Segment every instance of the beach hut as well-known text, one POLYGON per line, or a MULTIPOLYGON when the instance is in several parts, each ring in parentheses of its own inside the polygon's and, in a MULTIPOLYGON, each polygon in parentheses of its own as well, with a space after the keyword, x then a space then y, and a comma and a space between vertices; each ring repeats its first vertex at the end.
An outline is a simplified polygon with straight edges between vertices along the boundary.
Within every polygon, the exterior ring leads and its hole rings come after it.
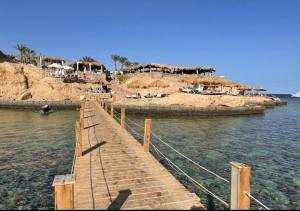
POLYGON ((158 72, 174 74, 195 74, 199 75, 200 74, 204 74, 204 76, 207 72, 210 76, 215 70, 215 69, 211 67, 203 66, 178 66, 163 64, 151 63, 147 63, 149 64, 141 64, 134 66, 127 67, 123 72, 124 72, 124 74, 132 73, 145 72, 158 72))
POLYGON ((43 56, 39 56, 38 59, 38 65, 42 67, 50 65, 56 63, 62 65, 64 65, 65 61, 65 59, 56 57, 43 56))
POLYGON ((74 61, 66 64, 74 69, 76 71, 86 71, 95 72, 99 72, 103 73, 106 68, 104 65, 104 64, 96 62, 79 61, 74 61))

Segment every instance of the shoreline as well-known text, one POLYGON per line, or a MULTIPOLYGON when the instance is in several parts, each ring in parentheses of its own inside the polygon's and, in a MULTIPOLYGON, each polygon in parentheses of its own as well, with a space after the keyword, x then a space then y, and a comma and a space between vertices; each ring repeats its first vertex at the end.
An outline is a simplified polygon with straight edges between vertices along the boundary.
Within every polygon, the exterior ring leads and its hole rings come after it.
POLYGON ((39 110, 42 106, 47 105, 51 106, 54 109, 58 110, 75 109, 80 108, 80 101, 57 101, 37 100, 0 100, 0 109, 4 108, 7 109, 24 109, 39 110))
POLYGON ((242 115, 259 114, 263 114, 265 109, 265 107, 261 106, 256 106, 226 107, 200 107, 186 106, 176 105, 168 106, 150 105, 146 106, 126 105, 116 104, 115 103, 114 108, 120 111, 121 107, 125 108, 127 113, 146 114, 163 114, 182 115, 186 115, 215 116, 242 115))
MULTIPOLYGON (((115 109, 120 110, 123 106, 127 112, 141 114, 161 114, 184 115, 204 115, 202 116, 211 115, 221 115, 225 116, 230 115, 240 115, 263 114, 266 109, 273 108, 276 106, 287 105, 288 101, 272 101, 274 102, 269 102, 250 104, 245 106, 233 107, 214 106, 206 107, 202 107, 179 105, 134 105, 114 104, 115 109)), ((47 105, 51 106, 53 109, 58 110, 76 109, 80 108, 81 101, 58 101, 36 100, 6 100, 0 99, 0 109, 22 109, 39 110, 42 106, 47 105)), ((107 102, 111 103, 110 101, 107 102)))

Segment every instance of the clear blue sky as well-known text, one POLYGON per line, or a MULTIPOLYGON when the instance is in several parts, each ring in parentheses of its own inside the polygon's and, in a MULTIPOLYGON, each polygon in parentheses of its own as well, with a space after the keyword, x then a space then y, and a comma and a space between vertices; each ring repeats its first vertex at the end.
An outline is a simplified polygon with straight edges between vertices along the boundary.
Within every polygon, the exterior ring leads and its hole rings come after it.
POLYGON ((264 86, 272 93, 288 93, 300 91, 300 0, 226 0, 206 0, 154 0, 148 1, 144 0, 76 1, 46 1, 30 0, 26 1, 2 0, 0 6, 0 50, 9 53, 16 53, 13 47, 16 43, 24 43, 39 53, 51 56, 63 57, 68 60, 72 60, 86 56, 90 56, 105 64, 110 69, 114 68, 110 58, 110 54, 119 54, 141 63, 152 62, 182 65, 206 65, 215 67, 218 75, 222 75, 229 79, 250 85, 264 86))

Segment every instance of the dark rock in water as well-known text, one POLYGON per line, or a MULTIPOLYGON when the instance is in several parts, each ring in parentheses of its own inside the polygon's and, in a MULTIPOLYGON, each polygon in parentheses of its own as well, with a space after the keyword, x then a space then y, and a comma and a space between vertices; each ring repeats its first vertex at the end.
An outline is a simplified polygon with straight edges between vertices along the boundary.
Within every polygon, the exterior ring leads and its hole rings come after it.
POLYGON ((46 110, 50 110, 50 106, 49 105, 45 105, 41 107, 43 108, 41 109, 46 110))
POLYGON ((53 111, 49 105, 45 105, 41 107, 40 114, 48 114, 52 112, 53 112, 53 111))

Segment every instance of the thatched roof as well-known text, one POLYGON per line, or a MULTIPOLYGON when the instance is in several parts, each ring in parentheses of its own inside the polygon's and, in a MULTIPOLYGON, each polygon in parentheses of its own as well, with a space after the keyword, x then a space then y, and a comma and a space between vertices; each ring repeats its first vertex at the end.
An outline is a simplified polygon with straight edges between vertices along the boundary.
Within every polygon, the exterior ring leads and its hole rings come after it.
POLYGON ((220 77, 216 77, 200 76, 195 77, 193 76, 186 76, 179 79, 180 82, 185 82, 191 84, 196 84, 213 85, 217 85, 233 87, 239 87, 242 86, 238 83, 230 81, 220 77))
POLYGON ((77 64, 77 62, 79 63, 79 65, 89 66, 89 64, 90 64, 94 67, 98 68, 105 67, 104 64, 96 62, 79 61, 73 61, 73 62, 66 63, 68 64, 66 65, 72 66, 76 66, 77 64))
POLYGON ((65 61, 65 59, 61 58, 55 57, 41 56, 42 63, 43 62, 56 63, 60 63, 65 61))
POLYGON ((170 86, 167 82, 160 80, 152 80, 148 81, 144 80, 135 80, 131 82, 130 81, 127 85, 127 88, 141 88, 145 89, 153 87, 161 88, 165 88, 170 86))
POLYGON ((5 54, 0 50, 0 62, 13 62, 13 59, 12 59, 8 56, 5 54))
POLYGON ((252 90, 257 91, 268 91, 264 88, 260 87, 252 87, 252 90))
POLYGON ((214 68, 205 66, 176 66, 164 64, 150 63, 146 64, 140 64, 135 66, 127 67, 124 71, 124 73, 131 73, 142 70, 143 69, 151 68, 152 69, 161 69, 159 70, 163 72, 174 73, 179 73, 183 71, 188 72, 194 72, 198 71, 199 73, 204 72, 214 72, 215 70, 214 68))

